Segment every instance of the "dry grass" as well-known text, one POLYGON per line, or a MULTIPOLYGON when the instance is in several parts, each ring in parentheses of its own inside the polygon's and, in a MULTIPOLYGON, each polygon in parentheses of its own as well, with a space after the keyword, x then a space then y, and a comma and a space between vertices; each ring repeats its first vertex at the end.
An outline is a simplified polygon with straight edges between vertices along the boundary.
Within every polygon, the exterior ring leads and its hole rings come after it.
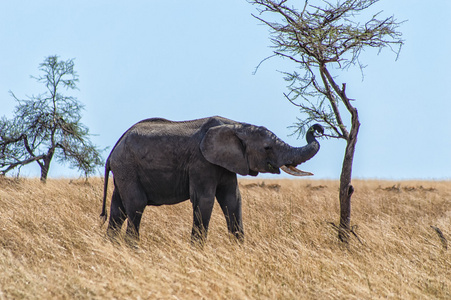
POLYGON ((363 243, 354 238, 348 246, 338 243, 334 229, 328 222, 336 222, 338 214, 338 181, 276 180, 241 181, 246 242, 242 245, 237 244, 227 235, 225 221, 217 204, 214 210, 207 245, 201 250, 190 246, 191 210, 189 202, 173 206, 147 208, 142 223, 142 237, 138 249, 132 249, 123 244, 113 244, 104 238, 106 226, 100 228, 99 215, 101 207, 102 182, 99 178, 88 181, 51 180, 45 185, 34 179, 13 180, 2 178, 0 184, 0 299, 206 299, 451 299, 451 249, 446 249, 432 225, 441 229, 446 239, 451 239, 451 182, 407 182, 355 181, 356 191, 353 198, 353 223, 358 225, 356 231, 363 243))

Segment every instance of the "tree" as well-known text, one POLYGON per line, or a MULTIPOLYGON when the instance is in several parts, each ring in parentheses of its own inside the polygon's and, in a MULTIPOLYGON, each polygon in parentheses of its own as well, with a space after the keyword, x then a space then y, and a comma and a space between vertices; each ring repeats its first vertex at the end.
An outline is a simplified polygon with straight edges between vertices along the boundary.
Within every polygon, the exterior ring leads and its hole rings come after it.
POLYGON ((45 85, 46 91, 42 94, 21 99, 17 98, 15 94, 10 91, 11 96, 17 101, 13 119, 9 120, 4 117, 0 119, 0 174, 4 175, 10 171, 36 161, 41 169, 41 181, 46 181, 52 159, 56 157, 59 162, 69 162, 71 168, 75 168, 85 173, 86 176, 95 172, 97 166, 102 165, 101 151, 92 144, 89 139, 90 134, 88 128, 80 122, 83 106, 75 97, 62 95, 61 90, 73 90, 77 89, 78 76, 74 69, 74 60, 59 61, 57 55, 45 58, 44 62, 40 64, 39 69, 43 74, 37 77, 31 77, 45 85))
POLYGON ((351 199, 354 189, 351 183, 353 161, 360 124, 358 112, 353 103, 346 93, 346 83, 339 85, 338 80, 329 70, 342 71, 356 65, 363 71, 364 66, 359 59, 362 50, 369 47, 381 50, 387 47, 395 53, 397 58, 403 44, 401 33, 397 31, 402 22, 397 22, 393 16, 379 19, 381 12, 371 15, 365 23, 358 20, 362 12, 380 0, 339 0, 335 2, 323 1, 311 1, 320 4, 312 5, 306 0, 303 8, 297 9, 288 4, 288 0, 255 0, 249 2, 257 6, 260 16, 253 16, 269 27, 274 51, 273 56, 287 58, 296 63, 300 71, 285 72, 285 78, 289 83, 289 93, 284 95, 288 100, 299 108, 301 112, 308 117, 304 120, 298 119, 297 130, 302 134, 312 121, 321 123, 328 129, 326 137, 342 139, 347 142, 341 171, 339 199, 340 205, 340 222, 338 228, 340 241, 347 242, 352 229, 350 224, 351 212, 351 199), (267 13, 282 17, 281 21, 266 21, 261 16, 267 13), (345 110, 350 114, 350 131, 343 120, 345 110))

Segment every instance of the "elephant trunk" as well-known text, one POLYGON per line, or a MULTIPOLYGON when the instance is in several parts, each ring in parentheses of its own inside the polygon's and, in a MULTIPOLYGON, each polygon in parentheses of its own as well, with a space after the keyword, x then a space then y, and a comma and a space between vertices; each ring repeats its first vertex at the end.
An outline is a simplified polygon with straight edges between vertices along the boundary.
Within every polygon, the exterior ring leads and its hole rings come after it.
POLYGON ((284 159, 284 164, 280 168, 285 172, 291 175, 296 176, 309 176, 313 175, 313 173, 302 171, 296 168, 296 166, 312 158, 319 151, 320 147, 319 143, 315 137, 315 132, 322 134, 325 132, 322 126, 317 123, 309 128, 306 135, 307 145, 302 147, 290 147, 289 151, 284 159))

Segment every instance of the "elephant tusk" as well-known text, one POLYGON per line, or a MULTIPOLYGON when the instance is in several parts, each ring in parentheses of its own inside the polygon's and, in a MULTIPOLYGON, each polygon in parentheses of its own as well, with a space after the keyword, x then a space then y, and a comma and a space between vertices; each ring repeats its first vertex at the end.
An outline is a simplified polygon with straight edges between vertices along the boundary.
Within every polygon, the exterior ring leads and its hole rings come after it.
POLYGON ((293 166, 288 166, 284 165, 280 167, 283 171, 291 175, 296 176, 311 176, 315 174, 308 172, 307 172, 300 170, 293 166))

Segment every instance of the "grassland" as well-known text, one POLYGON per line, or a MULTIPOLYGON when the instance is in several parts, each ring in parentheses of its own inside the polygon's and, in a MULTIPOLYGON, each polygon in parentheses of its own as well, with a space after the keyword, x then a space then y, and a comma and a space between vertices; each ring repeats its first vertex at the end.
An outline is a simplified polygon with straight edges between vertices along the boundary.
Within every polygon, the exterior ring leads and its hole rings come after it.
POLYGON ((148 207, 144 214, 141 231, 141 240, 137 249, 127 247, 125 243, 113 244, 105 238, 105 225, 101 228, 99 218, 102 194, 102 179, 76 180, 50 180, 44 185, 36 179, 13 179, 1 178, 0 183, 0 299, 380 299, 451 299, 451 252, 431 225, 440 229, 447 240, 451 239, 451 182, 414 182, 354 181, 356 190, 353 197, 352 223, 358 226, 355 230, 362 242, 353 237, 347 246, 339 242, 336 232, 329 222, 336 222, 338 214, 338 181, 290 180, 242 180, 240 184, 243 198, 243 217, 246 235, 244 245, 237 244, 226 232, 226 224, 218 205, 214 209, 207 245, 201 250, 190 245, 191 209, 189 201, 174 206, 148 207))

